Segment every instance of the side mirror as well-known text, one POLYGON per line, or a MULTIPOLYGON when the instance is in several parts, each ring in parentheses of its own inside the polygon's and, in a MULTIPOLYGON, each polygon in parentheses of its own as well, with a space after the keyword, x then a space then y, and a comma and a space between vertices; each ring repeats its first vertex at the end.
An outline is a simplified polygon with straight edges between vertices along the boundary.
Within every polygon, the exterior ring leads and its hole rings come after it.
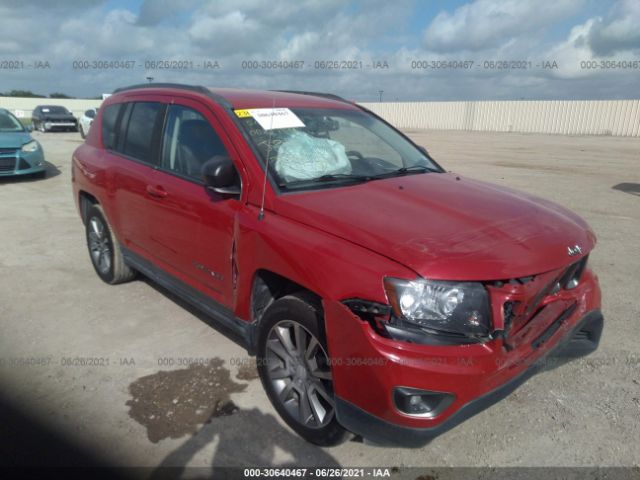
POLYGON ((231 159, 227 156, 215 156, 206 162, 202 167, 202 176, 207 189, 219 194, 228 195, 238 195, 241 193, 238 173, 231 159))
POLYGON ((25 130, 28 132, 32 132, 33 130, 33 125, 30 124, 25 126, 25 130))

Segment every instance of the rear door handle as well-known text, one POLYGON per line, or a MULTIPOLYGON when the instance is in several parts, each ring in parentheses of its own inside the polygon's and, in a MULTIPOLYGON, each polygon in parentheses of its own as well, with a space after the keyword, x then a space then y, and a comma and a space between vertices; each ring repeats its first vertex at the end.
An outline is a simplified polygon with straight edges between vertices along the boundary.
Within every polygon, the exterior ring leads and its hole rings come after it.
POLYGON ((146 187, 146 192, 152 197, 161 199, 166 197, 168 194, 164 188, 160 186, 156 186, 148 185, 146 187))

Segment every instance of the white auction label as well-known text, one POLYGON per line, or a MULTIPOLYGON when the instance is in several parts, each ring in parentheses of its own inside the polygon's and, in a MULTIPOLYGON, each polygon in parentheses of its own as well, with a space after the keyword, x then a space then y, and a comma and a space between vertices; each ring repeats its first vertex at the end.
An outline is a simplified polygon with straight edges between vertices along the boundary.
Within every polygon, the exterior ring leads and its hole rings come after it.
POLYGON ((259 109, 249 109, 248 112, 264 130, 305 127, 304 123, 288 108, 261 108, 259 109))

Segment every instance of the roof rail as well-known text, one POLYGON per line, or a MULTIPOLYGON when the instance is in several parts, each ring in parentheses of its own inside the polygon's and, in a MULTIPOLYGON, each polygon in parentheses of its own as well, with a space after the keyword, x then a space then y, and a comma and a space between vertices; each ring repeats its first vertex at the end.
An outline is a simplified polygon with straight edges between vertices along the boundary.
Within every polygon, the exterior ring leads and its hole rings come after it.
POLYGON ((304 95, 321 97, 338 101, 351 104, 353 103, 348 100, 344 99, 344 98, 334 94, 318 92, 303 91, 291 90, 273 90, 271 91, 286 93, 290 93, 304 95))
POLYGON ((175 83, 143 83, 119 88, 113 91, 113 94, 136 89, 157 88, 172 88, 181 89, 199 92, 200 93, 207 94, 211 91, 202 86, 191 85, 175 83))
POLYGON ((174 83, 146 83, 142 84, 138 84, 116 89, 113 94, 131 90, 155 88, 172 88, 186 90, 202 94, 208 96, 225 108, 231 108, 231 104, 223 97, 213 92, 209 89, 203 86, 174 83))

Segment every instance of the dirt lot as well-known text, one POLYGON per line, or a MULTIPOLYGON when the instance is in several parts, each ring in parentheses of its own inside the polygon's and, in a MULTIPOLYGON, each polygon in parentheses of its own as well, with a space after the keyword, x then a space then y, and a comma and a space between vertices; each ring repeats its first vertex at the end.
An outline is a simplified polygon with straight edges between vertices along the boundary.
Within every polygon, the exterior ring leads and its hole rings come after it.
POLYGON ((551 199, 578 212, 594 227, 600 241, 590 260, 602 284, 606 325, 600 349, 588 358, 539 374, 506 399, 418 450, 379 448, 353 441, 335 448, 321 449, 305 443, 284 426, 270 406, 244 350, 207 324, 208 320, 145 279, 114 287, 102 283, 93 271, 85 247, 82 225, 75 211, 70 188, 70 154, 80 142, 79 134, 33 134, 43 144, 50 167, 48 179, 0 180, 0 397, 117 466, 293 465, 394 466, 547 466, 640 465, 638 434, 640 423, 640 344, 638 335, 640 278, 640 139, 447 132, 408 132, 447 168, 459 173, 522 189, 551 199))

